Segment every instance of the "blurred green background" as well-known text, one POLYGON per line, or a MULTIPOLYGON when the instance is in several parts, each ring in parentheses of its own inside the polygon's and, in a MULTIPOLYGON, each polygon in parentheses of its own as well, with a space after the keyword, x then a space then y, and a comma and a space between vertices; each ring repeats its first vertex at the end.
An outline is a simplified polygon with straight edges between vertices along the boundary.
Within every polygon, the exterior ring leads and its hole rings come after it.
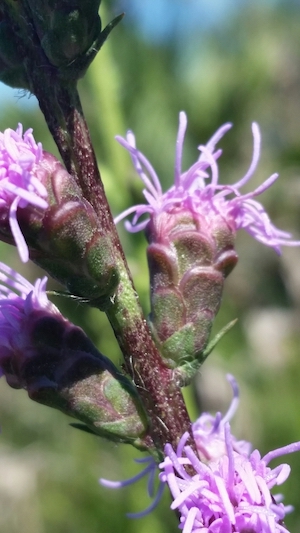
MULTIPOLYGON (((219 144, 225 151, 220 161, 221 183, 232 183, 247 171, 252 152, 251 121, 258 121, 262 132, 262 154, 259 168, 250 185, 251 190, 276 170, 282 175, 275 186, 264 194, 262 200, 276 225, 300 238, 300 7, 297 1, 224 1, 221 14, 219 3, 188 0, 156 0, 143 19, 133 0, 103 2, 102 14, 104 23, 126 8, 128 15, 114 31, 80 85, 80 92, 112 210, 115 215, 128 206, 141 201, 141 184, 133 172, 129 156, 113 139, 116 134, 124 135, 128 127, 135 132, 139 147, 154 165, 165 188, 173 181, 174 153, 179 111, 185 109, 189 119, 184 156, 184 168, 197 160, 197 145, 205 142, 223 122, 233 121, 234 127, 219 144)), ((139 511, 149 504, 144 482, 119 491, 111 491, 98 485, 98 478, 124 479, 140 471, 132 460, 139 454, 128 446, 118 446, 79 432, 68 425, 71 420, 29 400, 25 392, 11 390, 3 378, 0 382, 0 533, 127 533, 170 533, 177 530, 176 516, 170 511, 167 490, 160 505, 151 515, 139 520, 126 519, 125 513, 139 511)), ((194 420, 202 410, 226 411, 232 393, 224 375, 229 371, 237 377, 241 392, 241 405, 232 426, 236 436, 251 441, 262 453, 300 439, 300 249, 284 248, 282 258, 241 232, 237 238, 238 264, 226 283, 222 307, 215 324, 215 332, 237 316, 239 321, 206 362, 192 387, 185 390, 189 410, 194 420)), ((57 153, 35 99, 21 92, 1 90, 0 128, 15 127, 20 120, 25 128, 33 127, 36 139, 42 141, 45 149, 57 153)), ((54 301, 73 322, 82 326, 104 353, 120 363, 121 355, 104 315, 81 305, 58 299, 54 301)), ((143 234, 127 235, 121 224, 119 230, 145 313, 149 312, 148 277, 143 234)), ((285 458, 292 467, 291 476, 284 486, 285 502, 295 505, 295 512, 286 519, 286 526, 294 533, 300 530, 300 453, 285 458)), ((40 273, 34 265, 21 266, 14 249, 1 244, 1 258, 33 280, 40 273)))

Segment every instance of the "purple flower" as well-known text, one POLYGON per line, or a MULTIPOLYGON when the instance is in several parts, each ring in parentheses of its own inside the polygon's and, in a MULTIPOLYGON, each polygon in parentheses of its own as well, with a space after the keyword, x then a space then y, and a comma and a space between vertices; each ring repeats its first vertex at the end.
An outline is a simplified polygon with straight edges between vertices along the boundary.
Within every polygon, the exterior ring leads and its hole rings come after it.
POLYGON ((282 484, 289 477, 290 465, 282 464, 272 469, 268 465, 272 459, 300 450, 300 441, 270 452, 262 458, 257 450, 251 451, 251 445, 248 441, 238 440, 231 434, 229 422, 236 412, 239 401, 239 392, 234 376, 227 375, 233 390, 234 396, 228 411, 223 418, 220 412, 213 416, 204 412, 192 426, 193 434, 197 450, 197 455, 187 443, 190 434, 185 433, 180 440, 176 452, 169 443, 165 445, 165 460, 159 464, 160 472, 159 476, 160 484, 154 497, 154 483, 157 471, 157 465, 153 457, 146 457, 136 462, 146 463, 146 467, 137 475, 125 481, 112 481, 105 479, 99 479, 102 485, 109 488, 124 488, 148 475, 148 495, 154 498, 152 504, 145 510, 139 513, 127 514, 128 517, 135 518, 143 517, 155 508, 161 497, 166 483, 169 487, 173 500, 170 508, 179 512, 180 520, 179 528, 185 533, 289 533, 283 522, 285 515, 293 510, 291 506, 283 506, 281 494, 272 495, 270 491, 274 486, 282 484))
POLYGON ((149 221, 164 213, 170 214, 188 210, 196 216, 201 218, 201 228, 206 228, 222 225, 230 228, 233 234, 238 230, 243 228, 256 239, 264 244, 273 248, 280 255, 280 245, 299 246, 300 242, 291 240, 291 235, 275 227, 263 207, 255 198, 271 186, 278 179, 278 174, 273 174, 251 193, 243 194, 239 191, 252 177, 257 167, 260 153, 260 132, 257 124, 253 123, 252 128, 254 143, 252 160, 248 171, 239 181, 232 185, 220 185, 219 181, 217 160, 223 152, 215 146, 232 125, 228 123, 219 128, 206 145, 199 145, 200 157, 187 171, 183 172, 181 168, 183 145, 187 122, 186 114, 182 111, 179 116, 179 126, 176 145, 174 184, 167 192, 163 193, 158 176, 148 160, 136 147, 135 138, 132 132, 128 131, 126 139, 117 136, 119 143, 129 151, 136 171, 145 185, 143 192, 145 198, 148 203, 134 206, 126 210, 115 219, 115 224, 134 212, 132 223, 126 221, 125 225, 128 231, 135 232, 145 229, 149 221), (150 216, 140 222, 140 217, 146 214, 150 216))
POLYGON ((193 425, 193 433, 197 448, 197 455, 187 443, 189 437, 188 433, 183 435, 175 452, 170 444, 165 445, 165 459, 160 465, 160 480, 168 485, 173 498, 171 509, 179 511, 180 517, 180 527, 184 533, 288 533, 283 523, 285 515, 293 509, 289 506, 284 506, 279 495, 272 495, 270 491, 274 486, 282 484, 289 476, 290 468, 288 464, 282 464, 272 469, 268 465, 271 460, 285 454, 300 451, 300 441, 273 451, 262 457, 257 449, 251 452, 250 444, 244 441, 237 441, 231 434, 229 421, 236 410, 238 402, 238 389, 233 376, 227 376, 234 390, 234 399, 228 412, 223 419, 220 413, 213 417, 205 412, 193 425))
POLYGON ((20 123, 16 130, 8 129, 0 133, 0 212, 8 212, 9 226, 19 253, 21 260, 24 262, 28 261, 29 255, 28 248, 18 222, 17 212, 20 207, 22 209, 28 206, 35 210, 45 210, 48 206, 47 199, 47 192, 45 187, 35 175, 35 171, 43 156, 42 146, 41 143, 36 143, 32 134, 32 129, 28 129, 23 135, 23 128, 20 123))
POLYGON ((63 322, 67 322, 53 303, 49 302, 46 292, 47 276, 41 279, 37 279, 34 285, 29 282, 22 276, 6 265, 0 262, 0 367, 1 375, 5 375, 9 385, 18 388, 25 386, 21 378, 24 362, 35 355, 37 351, 36 346, 33 346, 32 337, 35 325, 41 318, 52 316, 63 322))

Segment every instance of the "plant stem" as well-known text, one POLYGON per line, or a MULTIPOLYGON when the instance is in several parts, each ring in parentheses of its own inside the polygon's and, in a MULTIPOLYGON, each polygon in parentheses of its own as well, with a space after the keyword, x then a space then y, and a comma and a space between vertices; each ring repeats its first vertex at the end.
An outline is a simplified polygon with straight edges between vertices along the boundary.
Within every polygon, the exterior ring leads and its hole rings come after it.
MULTIPOLYGON (((190 430, 190 422, 180 389, 173 380, 173 372, 165 366, 153 341, 145 319, 143 315, 124 255, 105 194, 89 133, 82 111, 78 95, 74 88, 61 87, 56 92, 67 129, 68 137, 71 141, 69 145, 70 152, 66 152, 64 143, 60 145, 61 133, 55 134, 55 139, 61 154, 69 171, 75 166, 78 180, 84 195, 96 211, 103 233, 110 236, 120 277, 120 282, 106 312, 122 351, 124 357, 126 369, 134 382, 144 403, 151 422, 151 435, 156 447, 162 450, 165 443, 169 442, 175 447, 183 433, 190 430), (69 153, 72 153, 72 161, 69 160, 69 153)), ((46 121, 50 120, 53 129, 53 113, 51 118, 45 114, 46 121)), ((48 106, 42 104, 40 108, 48 110, 48 106)))

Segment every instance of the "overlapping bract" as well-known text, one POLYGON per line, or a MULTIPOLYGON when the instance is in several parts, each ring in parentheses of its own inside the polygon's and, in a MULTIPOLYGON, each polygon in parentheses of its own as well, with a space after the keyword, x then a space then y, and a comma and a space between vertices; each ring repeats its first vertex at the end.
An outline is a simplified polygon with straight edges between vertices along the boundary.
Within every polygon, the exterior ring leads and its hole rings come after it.
POLYGON ((84 298, 105 301, 110 297, 118 282, 113 249, 109 236, 100 225, 97 215, 90 204, 84 197, 74 177, 70 175, 59 160, 50 153, 43 151, 41 144, 35 142, 31 129, 23 133, 20 123, 16 131, 9 129, 0 134, 0 239, 10 244, 16 245, 22 262, 27 262, 30 258, 45 269, 71 292, 84 298))
POLYGON ((0 262, 0 368, 10 387, 26 389, 30 398, 36 401, 53 407, 81 421, 89 431, 117 442, 128 442, 139 448, 146 448, 140 438, 144 435, 147 425, 146 416, 134 386, 113 364, 110 360, 99 352, 82 330, 63 317, 54 304, 49 301, 46 292, 47 278, 39 279, 33 285, 20 275, 4 264, 0 262))

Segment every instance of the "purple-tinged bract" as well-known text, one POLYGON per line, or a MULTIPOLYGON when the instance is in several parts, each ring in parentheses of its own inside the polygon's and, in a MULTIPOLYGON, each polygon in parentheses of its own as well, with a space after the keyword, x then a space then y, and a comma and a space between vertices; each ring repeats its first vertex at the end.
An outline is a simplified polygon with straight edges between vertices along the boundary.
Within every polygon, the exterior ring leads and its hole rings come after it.
POLYGON ((135 232, 145 229, 149 222, 165 212, 170 216, 188 211, 195 217, 199 219, 201 231, 209 234, 215 232, 210 229, 225 228, 230 230, 234 236, 237 230, 244 229, 260 242, 275 249, 279 254, 281 245, 299 246, 300 241, 293 241, 290 234, 275 227, 263 207, 255 198, 271 186, 278 179, 278 174, 273 174, 267 179, 260 186, 250 193, 242 194, 241 189, 250 179, 256 170, 260 154, 260 132, 257 124, 253 122, 252 129, 254 143, 252 160, 249 168, 245 175, 235 184, 220 185, 217 161, 222 154, 222 150, 216 149, 216 145, 232 125, 228 123, 220 127, 207 144, 199 146, 200 155, 196 162, 185 172, 181 169, 183 145, 187 123, 186 113, 180 112, 179 127, 176 144, 174 183, 169 190, 163 193, 159 179, 151 164, 141 152, 137 149, 134 134, 129 131, 125 139, 117 136, 119 143, 129 151, 136 171, 142 180, 145 186, 143 193, 147 203, 134 206, 121 213, 115 220, 116 223, 134 212, 132 222, 126 221, 125 225, 128 231, 135 232), (139 219, 145 214, 150 216, 141 220, 139 219))
POLYGON ((33 285, 12 269, 0 262, 0 374, 5 376, 8 384, 14 388, 24 388, 32 400, 47 405, 79 420, 91 432, 117 442, 127 442, 140 449, 147 449, 143 440, 148 424, 145 412, 135 388, 132 384, 114 365, 109 359, 99 352, 86 335, 83 330, 64 318, 56 307, 49 301, 46 291, 47 278, 39 279, 33 285))
POLYGON ((3 222, 8 218, 10 230, 22 261, 24 262, 28 261, 29 255, 28 247, 26 243, 18 222, 18 210, 29 207, 36 211, 44 211, 48 206, 46 188, 36 176, 35 172, 43 156, 42 145, 35 142, 31 129, 27 130, 23 135, 23 129, 20 123, 16 130, 8 129, 0 133, 0 216, 3 222))
POLYGON ((281 485, 289 477, 290 467, 286 463, 273 468, 268 466, 271 459, 300 450, 300 441, 273 451, 262 457, 257 449, 252 452, 250 444, 244 441, 237 441, 231 434, 229 422, 236 409, 238 400, 238 389, 233 376, 228 376, 234 391, 234 398, 228 413, 222 418, 220 412, 214 417, 205 413, 193 424, 193 433, 196 444, 198 456, 187 443, 189 436, 186 432, 182 437, 175 452, 169 443, 165 448, 165 459, 160 465, 160 480, 168 484, 173 498, 171 508, 180 514, 180 527, 184 533, 289 533, 284 524, 284 516, 293 509, 283 505, 281 495, 272 495, 270 491, 277 485, 281 485))

